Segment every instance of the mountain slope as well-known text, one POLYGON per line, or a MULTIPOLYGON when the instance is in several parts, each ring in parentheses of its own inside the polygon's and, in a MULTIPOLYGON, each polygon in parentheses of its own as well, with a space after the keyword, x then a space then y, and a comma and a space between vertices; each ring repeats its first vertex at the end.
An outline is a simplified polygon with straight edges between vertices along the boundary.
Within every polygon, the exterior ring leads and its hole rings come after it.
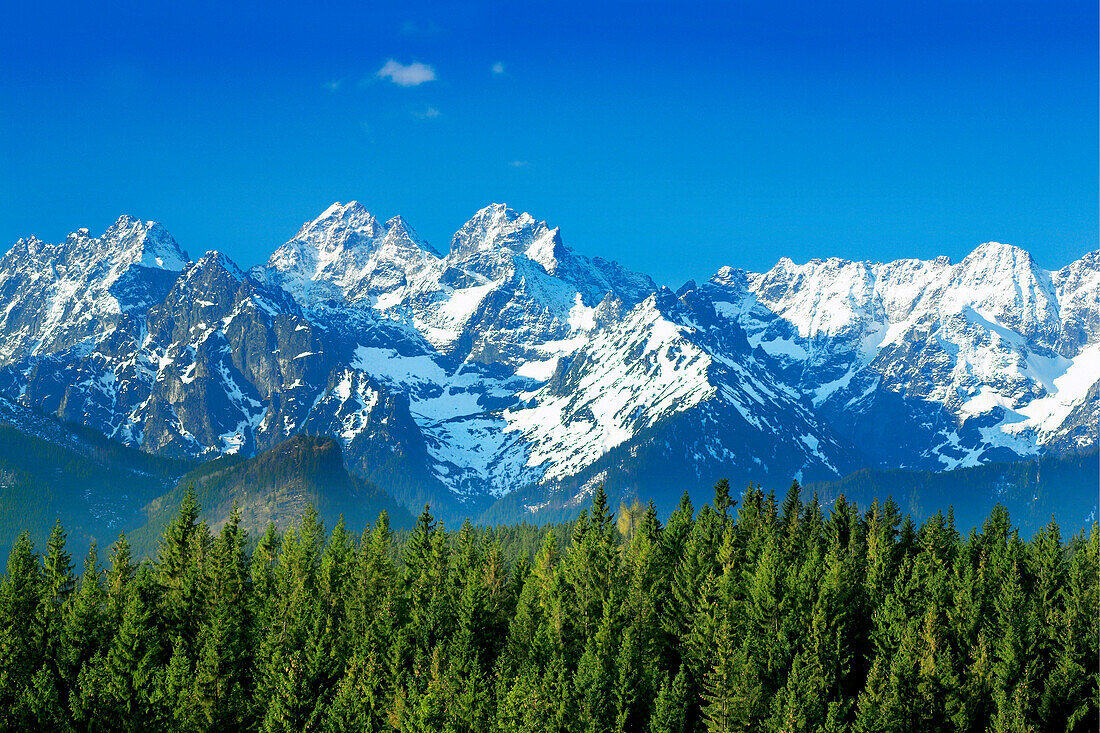
POLYGON ((805 493, 817 492, 823 501, 831 503, 840 495, 866 509, 875 498, 892 497, 904 513, 910 513, 915 521, 926 519, 936 512, 952 509, 958 528, 964 533, 982 523, 996 503, 1005 505, 1024 536, 1034 534, 1054 518, 1067 535, 1097 520, 1100 497, 1100 454, 1093 450, 1084 453, 1045 457, 1006 463, 993 463, 943 472, 863 469, 836 481, 806 484, 805 493))
POLYGON ((103 547, 114 541, 121 531, 131 531, 143 522, 142 506, 172 486, 193 464, 150 455, 111 441, 91 430, 76 428, 27 411, 0 398, 0 553, 6 554, 19 532, 29 529, 36 544, 42 546, 55 520, 60 520, 69 534, 70 546, 76 557, 94 541, 103 547))
POLYGON ((158 455, 190 459, 256 455, 300 434, 337 439, 345 466, 410 507, 429 501, 455 517, 489 512, 504 517, 572 510, 599 481, 667 504, 684 489, 707 493, 716 476, 744 477, 782 488, 792 479, 833 480, 862 467, 940 470, 1094 448, 1100 411, 1100 253, 1092 253, 1056 272, 1044 270, 1020 248, 987 242, 957 264, 944 258, 876 263, 816 259, 800 266, 784 258, 766 274, 724 268, 708 281, 670 292, 643 275, 567 248, 558 228, 499 203, 481 209, 456 232, 445 254, 428 245, 400 216, 382 222, 356 202, 332 205, 274 252, 265 266, 244 271, 215 251, 191 263, 161 226, 124 217, 98 238, 82 230, 56 246, 23 239, 0 260, 0 396, 158 455))
POLYGON ((366 527, 377 519, 380 512, 386 511, 394 528, 411 527, 414 522, 412 515, 383 491, 346 471, 339 442, 333 439, 299 435, 249 459, 238 455, 226 456, 207 462, 183 476, 172 490, 150 501, 144 508, 146 522, 131 537, 137 550, 152 552, 161 531, 177 510, 188 487, 194 487, 201 509, 201 517, 216 531, 226 522, 235 505, 241 513, 241 524, 252 536, 259 536, 271 522, 282 530, 298 522, 307 508, 313 506, 329 529, 342 517, 350 529, 366 527))
POLYGON ((982 244, 957 265, 943 258, 931 261, 903 260, 884 264, 860 263, 834 259, 796 265, 786 258, 764 275, 723 269, 704 288, 721 313, 747 330, 751 341, 772 356, 776 371, 810 398, 821 415, 857 445, 867 446, 879 464, 943 469, 1036 454, 1044 449, 1075 450, 1096 444, 1096 403, 1087 396, 1100 378, 1100 283, 1096 252, 1054 274, 1042 269, 1022 249, 996 243, 982 244), (899 445, 894 438, 899 422, 908 426, 899 445))

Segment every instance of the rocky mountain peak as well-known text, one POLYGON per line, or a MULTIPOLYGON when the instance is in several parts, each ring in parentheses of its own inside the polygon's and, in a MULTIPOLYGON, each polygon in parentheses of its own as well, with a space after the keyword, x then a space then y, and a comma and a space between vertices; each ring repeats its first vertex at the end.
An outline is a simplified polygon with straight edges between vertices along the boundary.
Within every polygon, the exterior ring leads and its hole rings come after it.
POLYGON ((126 265, 133 264, 149 268, 177 272, 183 270, 189 261, 187 254, 181 249, 174 239, 162 225, 154 221, 142 221, 124 213, 110 226, 98 240, 91 240, 87 235, 87 229, 82 229, 75 233, 69 235, 70 241, 81 242, 97 241, 109 255, 115 255, 120 263, 126 265))
POLYGON ((383 246, 389 246, 408 251, 419 251, 429 254, 433 257, 439 257, 439 253, 427 242, 420 238, 411 225, 401 215, 396 215, 385 222, 385 233, 383 239, 383 246))
POLYGON ((123 216, 100 237, 80 229, 59 245, 25 238, 0 263, 0 395, 153 451, 188 456, 256 452, 298 432, 334 436, 344 448, 347 464, 367 473, 405 455, 400 471, 384 469, 377 476, 416 475, 406 497, 429 485, 474 502, 535 485, 575 492, 624 470, 638 476, 682 466, 690 473, 661 475, 662 485, 691 485, 705 475, 742 474, 788 482, 794 471, 833 475, 857 465, 949 467, 1035 454, 1053 446, 1095 446, 1096 365, 1100 363, 1100 251, 1050 274, 1017 247, 987 242, 955 265, 945 258, 872 263, 830 258, 797 262, 785 257, 763 275, 730 268, 674 292, 618 265, 566 249, 556 228, 501 203, 482 208, 457 232, 440 260, 401 216, 381 222, 355 201, 331 205, 273 254, 267 266, 244 273, 219 251, 208 252, 192 265, 159 224, 123 216))
POLYGON ((1058 288, 1066 293, 1072 293, 1079 292, 1091 298, 1096 302, 1100 302, 1100 249, 1088 253, 1053 274, 1053 278, 1058 288))
POLYGON ((192 265, 184 275, 184 279, 189 280, 204 273, 214 272, 219 274, 223 273, 237 282, 244 281, 245 273, 225 254, 216 250, 211 250, 206 252, 202 258, 192 265))
POLYGON ((72 233, 61 244, 48 244, 33 237, 21 240, 0 261, 0 301, 6 304, 0 315, 0 343, 0 364, 34 355, 53 353, 96 338, 109 331, 127 315, 140 315, 166 295, 178 273, 187 266, 188 257, 160 224, 123 215, 99 237, 92 237, 86 228, 72 233))
POLYGON ((282 271, 295 269, 314 276, 334 260, 339 259, 347 253, 371 248, 377 239, 385 233, 385 229, 372 214, 355 200, 346 204, 334 203, 316 218, 303 224, 297 234, 274 253, 268 264, 282 271))
POLYGON ((18 240, 0 262, 0 269, 11 269, 17 267, 14 260, 24 259, 31 260, 17 264, 18 268, 27 271, 42 267, 61 268, 67 277, 82 272, 95 275, 105 281, 108 286, 132 265, 169 272, 183 271, 190 259, 163 226, 155 221, 142 221, 128 215, 122 215, 98 237, 91 236, 88 228, 81 228, 68 234, 63 242, 55 244, 48 243, 32 235, 18 240))
POLYGON ((354 200, 346 204, 334 203, 316 218, 304 224, 295 236, 277 249, 268 260, 267 269, 277 276, 280 283, 297 296, 308 297, 313 281, 332 282, 345 280, 349 271, 361 270, 387 231, 368 210, 354 200))
POLYGON ((739 290, 747 290, 750 273, 742 269, 728 266, 723 266, 710 278, 709 283, 730 289, 739 290))
POLYGON ((550 274, 554 274, 562 246, 559 230, 549 228, 545 221, 538 221, 527 212, 518 212, 502 203, 494 203, 478 211, 453 237, 450 250, 451 260, 461 260, 479 257, 485 254, 522 254, 541 265, 550 274))
POLYGON ((352 200, 344 204, 336 201, 327 208, 316 218, 304 224, 298 234, 300 236, 313 231, 319 231, 347 230, 362 233, 368 233, 371 237, 376 237, 382 233, 382 228, 377 220, 360 202, 352 200))
POLYGON ((395 236, 407 237, 413 240, 417 238, 415 232, 405 219, 400 215, 396 215, 385 221, 385 227, 386 233, 395 236))
POLYGON ((980 243, 963 261, 973 260, 996 261, 1002 263, 1019 264, 1031 264, 1033 260, 1029 252, 1019 246, 993 241, 980 243))
POLYGON ((953 268, 953 274, 941 300, 947 308, 959 309, 964 305, 972 306, 976 311, 1029 337, 1041 335, 1053 341, 1059 328, 1058 301, 1051 274, 1039 267, 1027 251, 1015 246, 989 241, 978 247, 953 268))

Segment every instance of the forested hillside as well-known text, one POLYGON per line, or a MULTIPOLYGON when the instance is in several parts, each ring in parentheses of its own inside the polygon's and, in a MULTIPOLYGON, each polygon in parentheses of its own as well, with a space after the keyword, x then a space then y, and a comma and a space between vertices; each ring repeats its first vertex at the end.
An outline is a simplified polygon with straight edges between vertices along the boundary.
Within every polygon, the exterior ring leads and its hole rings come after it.
POLYGON ((944 507, 951 507, 958 527, 965 533, 970 527, 980 527, 994 505, 1000 504, 1008 508, 1022 536, 1028 538, 1043 528, 1054 517, 1066 531, 1074 531, 1096 521, 1100 491, 1100 456, 1096 450, 1064 455, 1053 455, 1005 463, 994 463, 940 472, 931 471, 864 469, 835 481, 806 484, 807 492, 816 492, 826 505, 842 495, 859 506, 867 508, 876 497, 890 496, 919 523, 944 507))
MULTIPOLYGON (((51 523, 59 517, 70 534, 70 542, 82 552, 96 539, 108 540, 145 522, 141 507, 167 490, 194 464, 149 455, 96 435, 93 431, 55 424, 53 436, 43 437, 0 420, 0 556, 6 556, 21 531, 28 530, 35 541, 41 543, 48 537, 51 523)), ((163 519, 153 534, 164 524, 163 519)))
POLYGON ((242 527, 257 537, 271 521, 280 529, 292 525, 310 504, 331 527, 341 515, 352 525, 364 526, 385 510, 396 530, 412 527, 416 517, 375 485, 346 470, 340 443, 329 437, 297 435, 256 456, 224 456, 199 464, 154 456, 111 441, 86 429, 40 418, 39 433, 0 421, 0 557, 6 556, 24 528, 37 545, 47 541, 52 521, 59 518, 66 528, 71 553, 82 555, 93 542, 109 542, 124 530, 136 559, 155 555, 159 534, 178 509, 187 488, 194 487, 202 508, 202 518, 216 531, 228 518, 235 504, 240 510, 242 527))
POLYGON ((351 526, 366 526, 384 510, 395 528, 410 528, 416 519, 408 510, 372 484, 348 472, 344 465, 340 444, 332 438, 298 435, 254 457, 224 456, 200 465, 180 479, 174 489, 150 502, 145 508, 145 522, 129 537, 136 555, 143 557, 155 555, 159 532, 171 519, 188 489, 193 489, 202 508, 202 518, 216 532, 237 509, 241 528, 257 536, 272 522, 279 529, 291 526, 310 505, 316 509, 320 519, 332 525, 342 516, 351 526))
POLYGON ((1090 731, 1097 730, 1100 528, 1063 541, 1055 522, 1024 542, 999 506, 977 531, 961 536, 949 515, 935 514, 918 527, 891 503, 874 503, 863 514, 841 496, 826 515, 815 496, 805 503, 796 483, 782 501, 751 487, 737 506, 722 480, 711 503, 695 512, 687 495, 663 526, 652 506, 611 509, 601 487, 565 538, 561 529, 518 528, 448 532, 425 509, 411 533, 392 534, 385 513, 360 535, 339 523, 329 532, 310 507, 294 528, 249 539, 235 510, 216 534, 201 520, 195 493, 189 491, 161 538, 156 559, 135 564, 124 536, 107 551, 103 566, 93 546, 77 576, 59 524, 40 554, 25 534, 14 544, 0 588, 0 728, 77 730, 726 731, 1090 731))

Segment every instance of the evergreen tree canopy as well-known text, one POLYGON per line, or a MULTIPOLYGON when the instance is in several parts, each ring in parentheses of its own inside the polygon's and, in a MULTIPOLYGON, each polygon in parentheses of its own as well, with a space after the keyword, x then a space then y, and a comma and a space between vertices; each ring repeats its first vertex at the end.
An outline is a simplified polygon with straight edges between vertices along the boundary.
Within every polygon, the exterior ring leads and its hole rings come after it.
POLYGON ((1100 526, 1065 540, 1054 521, 1025 543, 1000 506, 979 530, 961 537, 949 511, 916 525, 888 499, 860 511, 842 497, 828 507, 793 484, 782 502, 751 484, 735 502, 727 481, 719 481, 713 502, 696 511, 686 494, 663 526, 653 505, 624 504, 613 514, 601 486, 572 525, 443 528, 426 506, 412 531, 394 534, 385 513, 359 534, 339 521, 328 531, 312 508, 282 535, 272 527, 250 539, 235 509, 216 533, 202 522, 195 493, 187 492, 174 519, 165 527, 156 558, 135 565, 125 536, 112 544, 104 567, 94 544, 77 575, 59 522, 40 553, 25 532, 13 546, 0 585, 0 730, 148 730, 653 731, 1093 731, 1099 727, 1100 526))

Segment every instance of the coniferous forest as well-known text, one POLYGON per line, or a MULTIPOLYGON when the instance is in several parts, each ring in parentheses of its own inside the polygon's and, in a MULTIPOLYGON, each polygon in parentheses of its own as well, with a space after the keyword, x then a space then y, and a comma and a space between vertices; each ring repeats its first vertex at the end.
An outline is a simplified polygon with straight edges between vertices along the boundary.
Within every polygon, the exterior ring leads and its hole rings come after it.
POLYGON ((1024 542, 999 506, 978 530, 962 536, 949 515, 937 514, 917 527, 888 500, 861 511, 841 498, 827 509, 794 486, 782 500, 751 486, 736 504, 722 480, 711 503, 695 511, 687 495, 663 525, 652 506, 611 509, 601 488, 580 518, 566 527, 444 530, 425 508, 412 532, 391 534, 385 514, 359 535, 341 523, 329 530, 310 509, 293 529, 248 537, 235 513, 215 533, 201 520, 194 492, 188 492, 151 560, 137 562, 123 536, 99 557, 94 545, 78 571, 58 524, 41 552, 23 535, 11 551, 0 590, 0 724, 5 730, 796 731, 1095 731, 1098 726, 1098 528, 1064 541, 1054 523, 1024 542))

